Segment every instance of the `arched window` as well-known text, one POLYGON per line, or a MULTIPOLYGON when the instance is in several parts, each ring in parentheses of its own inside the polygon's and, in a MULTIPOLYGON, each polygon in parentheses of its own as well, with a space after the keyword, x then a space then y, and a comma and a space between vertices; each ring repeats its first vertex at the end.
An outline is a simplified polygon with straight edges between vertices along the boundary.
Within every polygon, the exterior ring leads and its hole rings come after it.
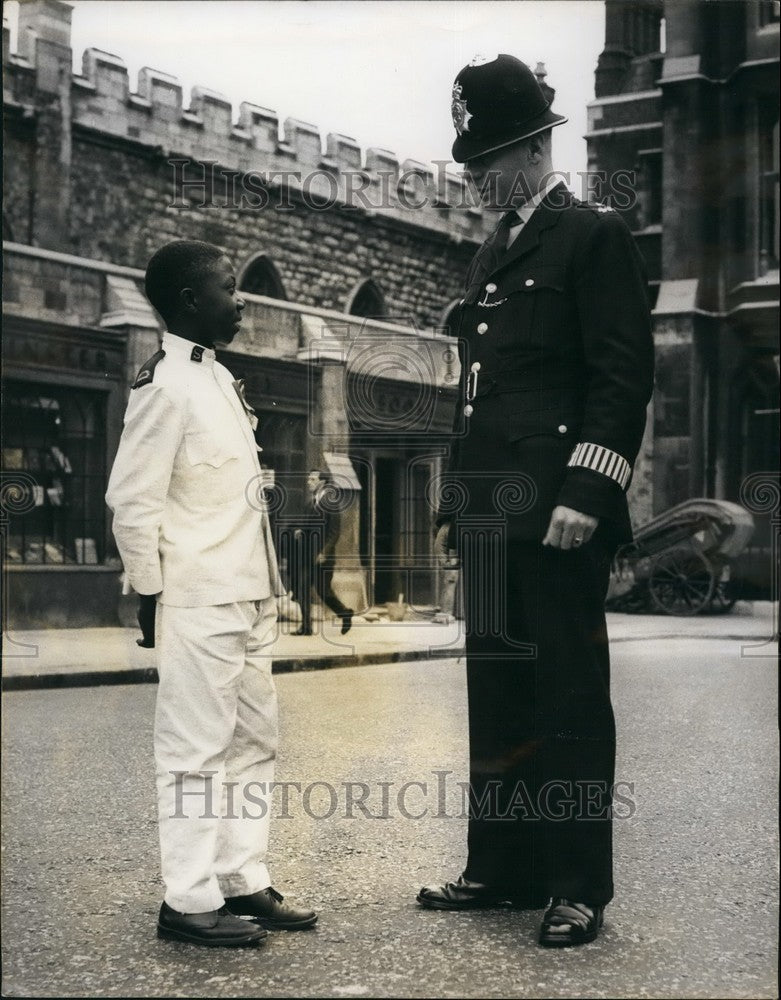
POLYGON ((240 271, 239 280, 239 290, 246 292, 286 301, 287 297, 276 267, 266 255, 261 253, 252 258, 240 271))
POLYGON ((367 279, 356 287, 349 299, 347 312, 352 315, 368 318, 380 319, 386 316, 385 299, 379 287, 372 279, 367 279))

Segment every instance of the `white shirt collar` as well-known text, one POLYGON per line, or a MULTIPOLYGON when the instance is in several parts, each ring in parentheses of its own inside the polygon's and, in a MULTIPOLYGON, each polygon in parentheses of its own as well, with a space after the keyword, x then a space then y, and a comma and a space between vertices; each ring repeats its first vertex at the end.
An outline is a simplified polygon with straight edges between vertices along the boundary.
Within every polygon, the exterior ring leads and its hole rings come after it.
MULTIPOLYGON (((535 195, 522 206, 517 211, 520 221, 517 225, 522 225, 526 224, 536 208, 544 199, 552 189, 558 185, 561 181, 560 176, 554 173, 549 179, 546 185, 535 195)), ((516 228, 511 226, 511 233, 513 228, 516 228)))
POLYGON ((216 358, 215 351, 186 339, 166 331, 163 335, 162 342, 162 349, 178 359, 186 359, 212 366, 216 358))

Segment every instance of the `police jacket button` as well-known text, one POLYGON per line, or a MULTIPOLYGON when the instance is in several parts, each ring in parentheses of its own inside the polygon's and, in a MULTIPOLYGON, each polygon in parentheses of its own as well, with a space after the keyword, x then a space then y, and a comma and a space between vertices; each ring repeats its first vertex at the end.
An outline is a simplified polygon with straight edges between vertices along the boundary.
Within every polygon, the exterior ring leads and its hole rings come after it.
POLYGON ((497 285, 494 283, 488 283, 485 288, 486 292, 491 293, 495 292, 497 289, 497 285))
POLYGON ((482 335, 486 333, 488 329, 488 323, 482 322, 477 326, 477 332, 482 335))
POLYGON ((471 371, 474 372, 479 372, 481 369, 481 363, 479 362, 474 362, 471 366, 471 371))
POLYGON ((470 417, 473 412, 473 408, 470 404, 466 404, 463 411, 466 417, 470 417))
POLYGON ((534 285, 534 283, 535 283, 533 278, 527 278, 525 282, 526 287, 530 287, 534 285))
POLYGON ((566 433, 568 429, 566 424, 562 424, 558 426, 558 432, 562 434, 566 433))

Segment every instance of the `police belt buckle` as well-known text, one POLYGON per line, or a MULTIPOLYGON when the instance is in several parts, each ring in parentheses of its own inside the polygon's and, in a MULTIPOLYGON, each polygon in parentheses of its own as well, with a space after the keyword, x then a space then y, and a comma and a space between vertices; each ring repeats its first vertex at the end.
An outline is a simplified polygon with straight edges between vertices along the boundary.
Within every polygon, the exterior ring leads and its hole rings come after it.
POLYGON ((476 369, 469 372, 466 384, 466 403, 472 403, 476 398, 479 370, 476 369))

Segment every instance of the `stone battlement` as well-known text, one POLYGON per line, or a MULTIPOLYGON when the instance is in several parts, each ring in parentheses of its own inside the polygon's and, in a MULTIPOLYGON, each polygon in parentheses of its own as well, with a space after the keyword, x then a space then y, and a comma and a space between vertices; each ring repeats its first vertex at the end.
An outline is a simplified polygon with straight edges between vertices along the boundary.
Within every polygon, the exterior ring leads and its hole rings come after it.
POLYGON ((236 117, 229 99, 204 87, 192 87, 188 106, 178 79, 148 66, 139 71, 135 92, 131 90, 128 68, 120 57, 93 47, 84 51, 81 74, 71 73, 70 6, 57 0, 32 0, 20 5, 18 51, 10 54, 8 32, 4 25, 4 97, 7 107, 34 119, 39 107, 57 98, 74 136, 89 134, 138 145, 163 158, 215 163, 225 170, 264 177, 270 189, 281 185, 305 199, 321 200, 441 233, 452 240, 482 241, 495 224, 491 216, 484 217, 460 178, 410 159, 400 162, 392 152, 379 148, 362 149, 352 138, 333 132, 322 138, 317 126, 289 117, 281 123, 275 111, 243 101, 236 117))

